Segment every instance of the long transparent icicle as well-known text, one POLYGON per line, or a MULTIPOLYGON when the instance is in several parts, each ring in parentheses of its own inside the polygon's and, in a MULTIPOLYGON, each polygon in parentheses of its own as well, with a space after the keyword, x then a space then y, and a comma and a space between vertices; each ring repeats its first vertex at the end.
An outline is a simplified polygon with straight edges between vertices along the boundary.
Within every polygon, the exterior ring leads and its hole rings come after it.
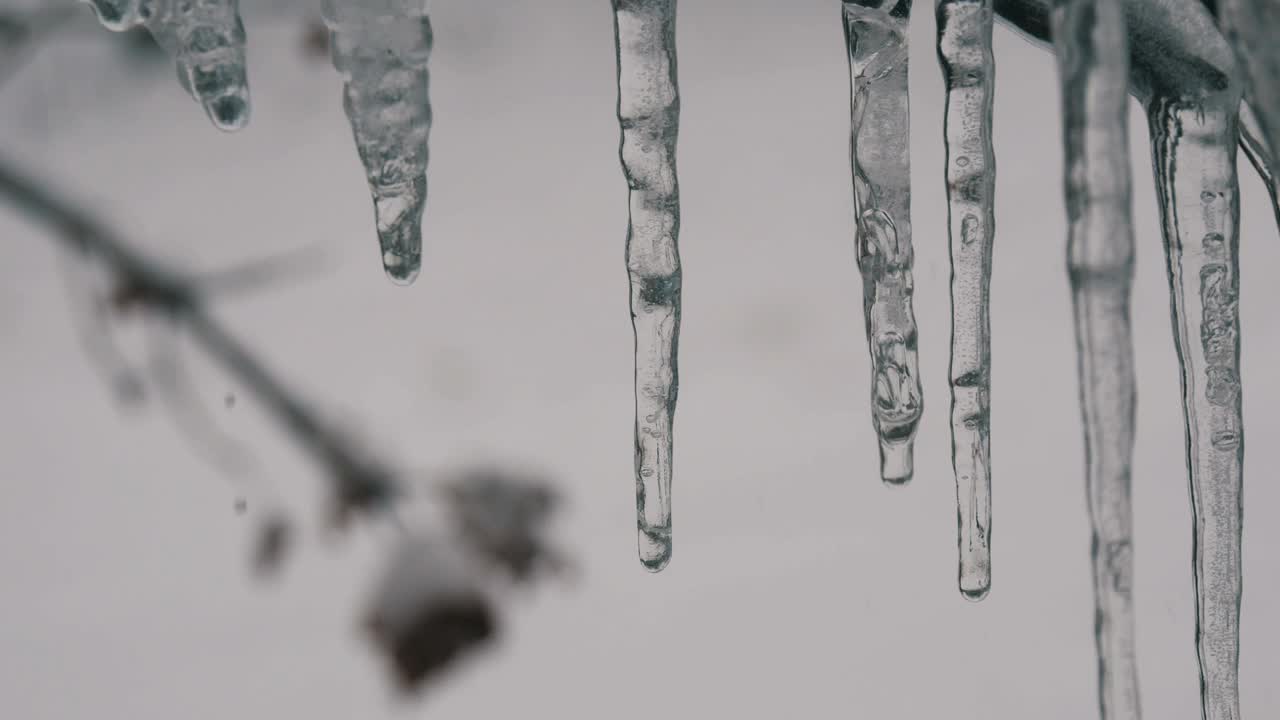
POLYGON ((959 588, 965 597, 979 601, 989 593, 991 578, 991 492, 989 436, 990 350, 989 294, 994 226, 994 191, 995 163, 991 137, 994 82, 994 61, 991 48, 993 15, 991 0, 939 0, 936 6, 938 34, 937 48, 946 88, 945 136, 946 140, 946 170, 951 266, 952 326, 950 380, 952 407, 952 459, 957 488, 958 516, 959 588))
POLYGON ((1241 105, 1240 119, 1240 145, 1252 165, 1267 189, 1271 200, 1277 225, 1280 229, 1280 165, 1278 165, 1275 153, 1263 138, 1261 129, 1251 107, 1246 103, 1241 105))
POLYGON ((1242 466, 1244 449, 1239 354, 1238 289, 1238 228, 1239 206, 1236 161, 1238 95, 1219 93, 1200 97, 1155 96, 1148 105, 1154 168, 1166 246, 1175 339, 1180 359, 1194 523, 1194 582, 1197 600, 1196 638, 1202 685, 1202 713, 1205 720, 1239 720, 1238 682, 1239 618, 1241 587, 1242 466))
POLYGON ((427 196, 428 139, 433 117, 428 97, 428 62, 434 40, 425 0, 323 0, 322 15, 330 31, 332 63, 344 78, 344 105, 372 195, 384 270, 393 282, 407 285, 415 280, 421 267, 422 219, 427 196))
POLYGON ((881 479, 888 484, 906 484, 913 475, 913 444, 923 406, 917 356, 917 329, 912 307, 913 290, 910 195, 908 67, 908 21, 912 0, 845 0, 842 11, 851 83, 851 163, 857 231, 858 264, 862 275, 866 332, 872 362, 871 391, 872 420, 879 439, 881 479))
POLYGON ((681 269, 678 248, 680 219, 676 158, 679 107, 675 38, 676 0, 613 0, 618 86, 617 113, 621 129, 620 158, 629 189, 629 219, 625 253, 630 285, 630 303, 635 343, 635 471, 639 552, 641 563, 652 572, 665 568, 671 557, 673 419, 678 389, 677 353, 681 306, 681 269))
POLYGON ((202 105, 214 126, 223 131, 235 131, 245 126, 249 120, 250 107, 246 59, 246 34, 239 12, 239 0, 83 0, 91 5, 103 26, 114 31, 123 31, 139 25, 145 26, 158 44, 175 62, 179 81, 187 92, 202 105))
POLYGON ((1069 225, 1067 252, 1075 323, 1086 460, 1086 484, 1090 522, 1100 711, 1102 720, 1137 720, 1141 716, 1135 650, 1135 622, 1132 593, 1134 565, 1132 547, 1131 468, 1135 423, 1136 387, 1129 306, 1134 262, 1127 117, 1129 58, 1122 0, 1056 0, 1051 17, 1051 33, 1059 65, 1064 119, 1065 195, 1069 225))

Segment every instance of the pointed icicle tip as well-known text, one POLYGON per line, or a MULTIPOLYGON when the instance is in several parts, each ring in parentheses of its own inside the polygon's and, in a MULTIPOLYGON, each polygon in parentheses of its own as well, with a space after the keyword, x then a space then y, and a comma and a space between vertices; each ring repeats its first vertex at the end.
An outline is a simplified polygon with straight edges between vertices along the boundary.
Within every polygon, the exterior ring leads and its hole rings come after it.
POLYGON ((382 257, 384 270, 389 280, 396 285, 405 286, 412 285, 420 273, 421 259, 420 253, 408 254, 402 254, 392 248, 383 251, 382 257))
POLYGON ((203 106, 209 118, 217 129, 226 132, 234 132, 242 129, 248 125, 250 110, 249 100, 246 93, 236 93, 205 100, 203 106))
POLYGON ((882 440, 880 445, 881 465, 881 476, 884 483, 889 486, 899 487, 909 484, 912 479, 914 470, 913 463, 913 445, 909 442, 895 442, 882 440))

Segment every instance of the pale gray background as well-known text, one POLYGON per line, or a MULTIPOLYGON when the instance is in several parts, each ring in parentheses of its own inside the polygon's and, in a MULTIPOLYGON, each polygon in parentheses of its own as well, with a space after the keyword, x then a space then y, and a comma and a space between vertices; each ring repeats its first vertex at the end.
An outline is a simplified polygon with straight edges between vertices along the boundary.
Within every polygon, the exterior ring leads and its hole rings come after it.
MULTIPOLYGON (((279 584, 250 582, 244 563, 252 517, 232 512, 238 489, 197 457, 159 409, 121 413, 77 344, 60 264, 44 231, 0 210, 0 716, 17 720, 420 717, 689 718, 1063 719, 1094 717, 1096 675, 1075 362, 1066 274, 1056 71, 1052 58, 1001 27, 996 32, 997 251, 993 287, 994 590, 983 604, 965 602, 955 588, 955 515, 947 411, 948 306, 940 83, 929 4, 916 8, 911 64, 916 300, 926 404, 912 486, 889 491, 877 480, 847 158, 848 88, 837 2, 684 1, 679 18, 684 305, 675 477, 675 557, 668 571, 651 577, 636 562, 631 459, 631 339, 622 253, 627 194, 618 164, 611 18, 604 0, 447 1, 436 4, 431 180, 424 273, 410 290, 391 286, 379 270, 370 204, 330 68, 301 60, 294 24, 250 24, 254 120, 237 136, 218 135, 165 71, 131 84, 107 33, 79 33, 49 49, 0 98, 0 151, 41 168, 143 245, 190 268, 207 268, 316 241, 330 247, 335 263, 312 279, 220 305, 219 314, 291 380, 373 442, 417 469, 495 458, 555 471, 573 498, 563 535, 585 570, 580 583, 517 597, 505 643, 458 671, 422 704, 398 704, 352 623, 387 536, 364 531, 341 543, 320 537, 315 475, 232 382, 188 351, 199 389, 225 428, 252 445, 264 476, 304 510, 305 544, 279 584)), ((1188 510, 1177 372, 1144 127, 1136 107, 1132 121, 1138 266, 1134 311, 1140 404, 1135 473, 1138 634, 1145 710, 1150 718, 1198 717, 1188 510)), ((1280 248, 1264 191, 1243 167, 1242 302, 1248 497, 1241 669, 1243 714, 1265 719, 1280 705, 1280 574, 1270 553, 1280 542, 1280 490, 1269 476, 1280 461, 1280 385, 1274 370, 1280 248)))

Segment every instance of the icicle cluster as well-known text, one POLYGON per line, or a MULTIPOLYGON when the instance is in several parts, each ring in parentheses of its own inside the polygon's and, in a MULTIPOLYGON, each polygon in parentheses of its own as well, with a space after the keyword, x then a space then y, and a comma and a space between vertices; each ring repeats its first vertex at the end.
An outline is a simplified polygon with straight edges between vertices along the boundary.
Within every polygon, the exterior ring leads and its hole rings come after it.
POLYGON ((214 126, 225 131, 239 130, 247 124, 250 110, 246 63, 246 34, 238 10, 239 0, 83 0, 92 6, 102 25, 114 31, 123 31, 139 25, 145 26, 155 40, 175 61, 179 83, 203 106, 214 126))
MULTIPOLYGON (((995 13, 1057 52, 1063 101, 1068 247, 1086 453, 1086 488, 1091 526, 1101 712, 1109 720, 1137 720, 1140 714, 1134 644, 1131 472, 1135 411, 1134 370, 1129 310, 1134 255, 1126 124, 1127 94, 1135 95, 1146 109, 1170 285, 1173 326, 1181 373, 1195 539, 1193 554, 1203 718, 1239 720, 1238 677, 1243 438, 1240 366, 1237 143, 1267 183, 1280 226, 1280 3, 1264 0, 937 0, 937 49, 947 91, 945 129, 952 311, 951 372, 953 464, 957 486, 960 590, 972 600, 986 596, 991 583, 990 362, 989 295, 994 227, 993 83, 992 24, 995 13)), ((679 200, 675 156, 680 104, 675 45, 675 0, 612 0, 617 51, 620 158, 630 193, 626 253, 635 341, 635 471, 640 558, 650 571, 664 568, 671 556, 672 425, 678 387, 677 352, 680 319, 679 200)), ((851 95, 851 169, 866 330, 872 361, 871 402, 884 481, 905 484, 913 474, 913 441, 923 408, 913 312, 907 31, 911 0, 842 0, 851 95)), ((433 42, 424 0, 323 0, 324 17, 332 35, 332 61, 345 80, 345 105, 374 198, 385 269, 396 281, 411 282, 419 269, 430 123, 427 64, 433 42)), ((235 0, 87 0, 108 28, 145 25, 175 60, 183 84, 221 129, 238 129, 249 117, 243 31, 235 0)), ((523 558, 524 545, 495 545, 508 558, 523 558)))
POLYGON ((323 0, 322 13, 330 32, 333 65, 344 77, 344 104, 372 194, 384 269, 391 280, 402 285, 412 283, 420 271, 422 242, 421 225, 427 194, 428 139, 432 118, 428 95, 428 60, 432 49, 433 35, 424 0, 323 0))
POLYGON ((629 218, 625 252, 631 292, 630 304, 635 340, 635 474, 640 562, 651 571, 661 570, 669 562, 672 550, 671 537, 672 426, 678 387, 677 351, 680 322, 681 268, 677 242, 680 224, 678 184, 675 159, 680 101, 678 89, 675 38, 676 0, 613 0, 617 58, 618 97, 617 114, 621 128, 620 157, 629 190, 629 218))

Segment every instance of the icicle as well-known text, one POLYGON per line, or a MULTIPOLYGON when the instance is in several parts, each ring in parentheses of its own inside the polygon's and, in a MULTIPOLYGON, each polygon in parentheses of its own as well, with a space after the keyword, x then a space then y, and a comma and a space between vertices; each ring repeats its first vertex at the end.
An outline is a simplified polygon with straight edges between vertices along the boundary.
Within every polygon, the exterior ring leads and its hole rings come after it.
POLYGON ((1260 127, 1251 107, 1246 103, 1242 103, 1240 115, 1240 145, 1266 187, 1270 196, 1278 228, 1280 228, 1280 167, 1273 151, 1263 139, 1260 127))
POLYGON ((1067 256, 1072 288, 1086 454, 1086 483, 1090 521, 1100 708, 1102 720, 1139 720, 1140 709, 1134 638, 1131 472, 1136 395, 1129 306, 1134 258, 1127 123, 1129 67, 1125 20, 1121 0, 1056 0, 1050 22, 1060 71, 1064 119, 1065 193, 1069 224, 1067 256))
POLYGON ((428 138, 432 119, 428 96, 428 61, 434 39, 424 0, 324 0, 321 11, 331 34, 332 62, 344 79, 344 108, 351 124, 359 155, 364 165, 373 198, 384 269, 393 282, 406 285, 416 280, 421 264, 421 224, 427 193, 428 138))
POLYGON ((959 588, 968 599, 981 600, 990 590, 991 497, 989 455, 990 332, 988 307, 994 221, 993 202, 995 166, 991 135, 994 64, 991 47, 993 14, 991 0, 939 0, 937 4, 938 54, 947 90, 945 123, 951 264, 952 328, 950 383, 951 387, 953 466, 957 484, 959 567, 959 588))
POLYGON ((913 475, 913 442, 923 408, 917 357, 917 329, 912 308, 913 291, 910 198, 908 67, 907 26, 912 0, 844 0, 842 9, 851 84, 851 161, 857 229, 858 263, 862 276, 867 338, 872 360, 871 395, 872 419, 879 439, 881 479, 887 483, 906 484, 913 475))
POLYGON ((1238 656, 1241 579, 1242 468, 1244 443, 1241 407, 1238 306, 1238 190, 1235 160, 1239 96, 1226 91, 1202 96, 1155 96, 1148 104, 1153 159, 1165 239, 1172 302, 1174 333, 1180 359, 1194 523, 1194 581, 1197 599, 1197 645, 1201 675, 1203 717, 1207 720, 1239 720, 1238 656))
POLYGON ((626 245, 626 260, 631 288, 631 311, 635 340, 635 460, 639 553, 642 564, 652 572, 663 569, 671 558, 672 424, 678 389, 677 349, 680 320, 681 270, 677 244, 680 220, 675 156, 680 101, 678 92, 675 38, 676 0, 613 0, 618 74, 618 116, 621 128, 620 157, 629 190, 629 222, 626 245))
POLYGON ((1280 41, 1277 36, 1280 31, 1280 3, 1275 0, 1217 0, 1219 23, 1227 39, 1235 51, 1239 66, 1246 81, 1245 92, 1252 110, 1256 115, 1256 126, 1262 139, 1272 149, 1280 148, 1280 75, 1280 41))
POLYGON ((123 31, 140 24, 146 27, 159 45, 175 60, 179 82, 200 103, 215 126, 222 131, 236 131, 247 125, 250 108, 246 63, 245 32, 239 13, 239 0, 83 0, 92 6, 102 25, 113 31, 123 31))

